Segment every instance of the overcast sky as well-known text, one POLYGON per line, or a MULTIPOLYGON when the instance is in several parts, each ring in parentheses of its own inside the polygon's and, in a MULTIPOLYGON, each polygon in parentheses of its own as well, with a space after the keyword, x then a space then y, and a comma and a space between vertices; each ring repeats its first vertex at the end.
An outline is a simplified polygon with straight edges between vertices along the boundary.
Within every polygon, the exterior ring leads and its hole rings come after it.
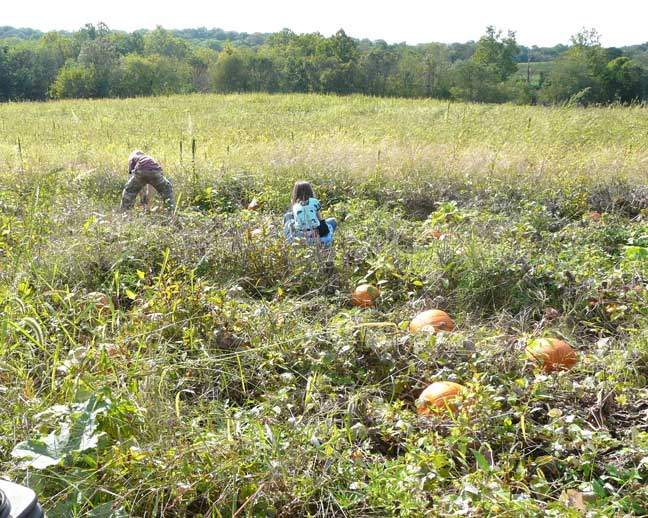
POLYGON ((354 38, 383 39, 390 43, 461 42, 478 39, 490 24, 500 29, 516 31, 518 44, 552 46, 559 43, 568 44, 569 37, 583 28, 596 28, 601 35, 603 46, 620 46, 648 42, 648 0, 547 0, 528 2, 516 0, 320 0, 316 2, 305 0, 184 0, 175 2, 160 0, 0 0, 3 4, 0 10, 0 25, 48 30, 76 30, 86 23, 104 22, 112 29, 131 31, 140 28, 154 28, 158 25, 168 28, 219 28, 241 32, 275 32, 287 27, 298 33, 317 31, 327 36, 342 28, 354 38))

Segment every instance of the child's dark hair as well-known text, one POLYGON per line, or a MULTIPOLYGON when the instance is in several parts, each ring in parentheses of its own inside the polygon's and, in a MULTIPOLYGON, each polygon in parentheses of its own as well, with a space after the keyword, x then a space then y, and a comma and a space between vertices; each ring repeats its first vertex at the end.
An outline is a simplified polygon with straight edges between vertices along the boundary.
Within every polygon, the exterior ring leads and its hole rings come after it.
POLYGON ((303 181, 297 181, 294 185, 292 193, 292 197, 291 202, 293 205, 298 202, 307 203, 310 198, 314 196, 314 192, 309 182, 303 181))

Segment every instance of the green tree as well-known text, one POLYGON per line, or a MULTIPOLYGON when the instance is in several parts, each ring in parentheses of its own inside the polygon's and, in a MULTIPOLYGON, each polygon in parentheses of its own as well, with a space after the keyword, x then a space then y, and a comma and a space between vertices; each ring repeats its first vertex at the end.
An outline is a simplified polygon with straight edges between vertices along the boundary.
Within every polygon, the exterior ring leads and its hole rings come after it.
POLYGON ((96 74, 93 66, 85 66, 75 62, 70 59, 59 72, 50 90, 50 95, 54 98, 58 99, 73 98, 90 98, 96 96, 96 74))
POLYGON ((79 65, 94 70, 94 74, 95 82, 93 94, 94 97, 107 97, 112 87, 115 72, 118 64, 118 56, 113 42, 105 37, 99 37, 92 40, 87 40, 82 46, 78 58, 79 65))
POLYGON ((571 38, 572 46, 555 61, 547 77, 547 81, 540 93, 541 100, 548 103, 574 102, 585 104, 607 101, 607 87, 605 83, 605 77, 607 72, 608 52, 600 45, 600 37, 597 31, 593 29, 583 29, 571 38))
POLYGON ((27 41, 11 47, 7 53, 8 76, 12 100, 46 100, 51 80, 44 53, 38 42, 27 41))
POLYGON ((119 80, 115 86, 113 93, 118 96, 123 97, 150 96, 154 94, 157 74, 156 69, 156 63, 149 57, 136 54, 130 54, 120 59, 118 74, 119 80))
POLYGON ((362 55, 359 61, 359 68, 360 78, 363 83, 363 92, 367 94, 381 96, 388 95, 388 83, 390 76, 394 74, 397 69, 398 58, 395 52, 390 49, 386 44, 382 44, 370 49, 362 55))
POLYGON ((631 59, 622 55, 608 62, 604 76, 606 93, 606 97, 608 101, 616 101, 627 103, 640 99, 644 96, 644 86, 646 79, 646 74, 644 70, 631 59))
POLYGON ((164 56, 180 59, 185 59, 190 52, 189 44, 186 41, 174 36, 171 32, 159 26, 157 28, 144 36, 144 49, 146 54, 158 54, 164 56))
POLYGON ((11 93, 8 60, 7 58, 8 50, 6 47, 0 46, 0 102, 9 100, 11 97, 11 93))
POLYGON ((453 97, 462 100, 478 102, 501 102, 505 100, 505 96, 502 91, 500 77, 493 68, 480 64, 472 60, 457 62, 453 68, 453 85, 450 90, 453 97))
POLYGON ((227 47, 221 54, 211 73, 211 80, 212 88, 217 92, 227 93, 236 92, 241 92, 247 90, 249 79, 249 71, 246 66, 246 62, 240 52, 231 47, 227 47))
POLYGON ((421 56, 411 48, 407 48, 401 50, 395 74, 392 77, 390 83, 390 92, 394 95, 406 97, 418 97, 424 95, 423 79, 424 75, 424 65, 421 56))
POLYGON ((191 67, 191 80, 194 90, 200 92, 207 92, 210 88, 210 67, 218 62, 218 53, 210 48, 206 47, 203 47, 194 49, 188 58, 188 63, 191 67))
POLYGON ((493 26, 488 26, 485 35, 481 37, 476 46, 475 51, 470 59, 475 63, 486 68, 500 81, 504 81, 517 71, 516 57, 519 51, 514 32, 508 31, 507 36, 503 37, 501 31, 497 31, 493 26))
POLYGON ((429 44, 421 46, 424 76, 423 82, 424 86, 424 95, 428 97, 439 97, 444 98, 449 96, 449 80, 448 73, 450 64, 448 50, 445 45, 437 44, 429 44))
POLYGON ((249 80, 248 85, 250 90, 257 91, 276 92, 279 88, 279 80, 277 67, 277 63, 273 58, 271 53, 260 51, 249 51, 249 55, 246 61, 249 69, 249 80))

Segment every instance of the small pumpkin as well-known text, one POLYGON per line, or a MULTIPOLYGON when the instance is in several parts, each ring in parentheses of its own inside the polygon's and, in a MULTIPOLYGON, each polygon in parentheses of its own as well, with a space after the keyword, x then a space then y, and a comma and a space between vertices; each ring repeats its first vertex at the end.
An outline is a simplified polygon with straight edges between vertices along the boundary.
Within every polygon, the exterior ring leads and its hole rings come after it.
POLYGON ((113 309, 112 301, 105 293, 101 292, 91 292, 87 294, 86 298, 89 303, 94 305, 97 311, 101 314, 102 313, 109 312, 113 309))
POLYGON ((540 338, 532 341, 526 349, 528 356, 536 363, 542 366, 547 373, 559 370, 566 370, 575 365, 577 361, 577 357, 576 353, 568 343, 563 340, 552 338, 540 338))
POLYGON ((449 408, 454 412, 457 410, 457 400, 461 398, 461 394, 465 392, 466 388, 460 384, 448 381, 439 381, 431 384, 422 392, 416 402, 417 411, 419 415, 428 415, 432 413, 438 413, 449 408))
POLYGON ((600 212, 596 211, 591 211, 587 213, 587 217, 591 220, 595 222, 599 222, 602 218, 602 214, 600 212))
POLYGON ((445 331, 451 331, 454 327, 454 323, 447 313, 441 310, 435 309, 431 309, 418 314, 409 324, 409 328, 412 333, 436 331, 434 332, 445 331))
POLYGON ((365 308, 373 306, 376 298, 380 296, 381 292, 376 286, 369 284, 360 284, 354 291, 351 298, 353 305, 365 308))

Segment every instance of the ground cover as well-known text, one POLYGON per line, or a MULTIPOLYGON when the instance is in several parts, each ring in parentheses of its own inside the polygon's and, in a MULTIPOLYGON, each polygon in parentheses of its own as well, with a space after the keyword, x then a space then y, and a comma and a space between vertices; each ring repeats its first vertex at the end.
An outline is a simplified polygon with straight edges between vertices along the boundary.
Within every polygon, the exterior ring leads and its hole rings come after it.
POLYGON ((198 96, 0 105, 0 472, 36 488, 50 516, 275 516, 568 515, 644 515, 648 513, 648 336, 647 319, 648 195, 645 178, 648 121, 644 108, 559 108, 450 104, 437 101, 296 95, 198 96), (125 216, 116 212, 130 150, 145 149, 161 161, 179 196, 177 224, 171 224, 158 205, 151 214, 139 207, 125 216), (333 250, 286 246, 279 225, 296 179, 310 180, 328 215, 340 222, 333 250), (540 337, 564 338, 577 352, 578 362, 572 369, 547 373, 529 358, 525 348, 540 337), (453 413, 418 415, 415 401, 433 381, 453 381, 467 389, 453 413), (407 324, 421 310, 445 310, 456 323, 452 332, 411 334, 407 324), (350 293, 362 282, 381 288, 372 307, 353 307, 350 293), (260 209, 245 209, 254 197, 260 209), (92 293, 107 294, 108 306, 92 293))

